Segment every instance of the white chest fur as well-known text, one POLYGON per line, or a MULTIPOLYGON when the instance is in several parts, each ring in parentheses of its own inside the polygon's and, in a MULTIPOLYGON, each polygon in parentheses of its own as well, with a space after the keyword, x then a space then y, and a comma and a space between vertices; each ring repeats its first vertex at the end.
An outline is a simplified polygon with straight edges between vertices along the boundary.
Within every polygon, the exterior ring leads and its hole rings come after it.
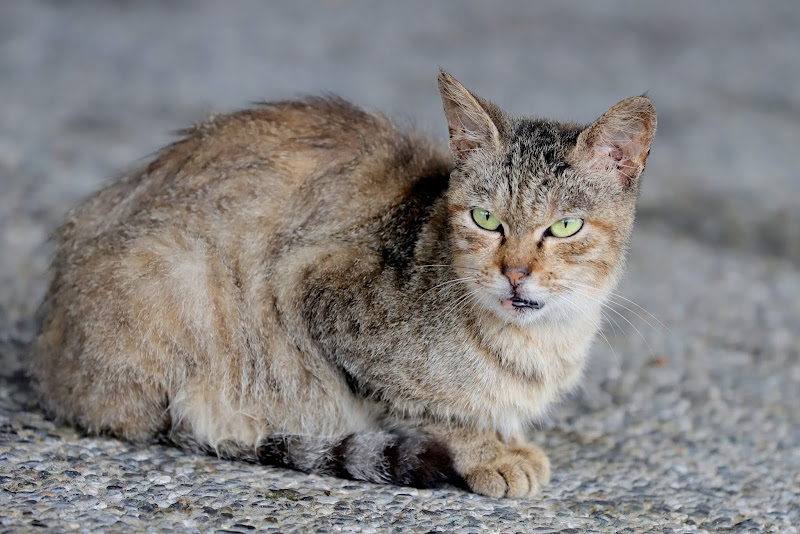
POLYGON ((534 420, 542 417, 548 408, 578 382, 586 360, 586 355, 597 330, 599 320, 589 316, 587 320, 562 324, 534 324, 524 328, 513 325, 484 325, 471 341, 474 365, 479 368, 474 387, 464 391, 465 397, 470 397, 468 405, 478 407, 476 415, 482 424, 506 435, 517 433, 534 420))

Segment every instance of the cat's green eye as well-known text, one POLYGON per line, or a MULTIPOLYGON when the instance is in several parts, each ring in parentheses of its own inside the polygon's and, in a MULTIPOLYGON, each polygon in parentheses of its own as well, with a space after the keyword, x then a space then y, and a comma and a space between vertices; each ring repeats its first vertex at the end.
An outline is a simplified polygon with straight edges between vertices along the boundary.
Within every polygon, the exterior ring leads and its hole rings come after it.
POLYGON ((563 219, 555 223, 549 227, 549 230, 552 235, 559 238, 564 238, 569 237, 577 233, 582 227, 585 222, 581 219, 571 219, 563 219))
POLYGON ((479 208, 474 208, 471 212, 473 219, 478 226, 489 231, 496 231, 501 230, 501 222, 493 215, 489 211, 479 208))

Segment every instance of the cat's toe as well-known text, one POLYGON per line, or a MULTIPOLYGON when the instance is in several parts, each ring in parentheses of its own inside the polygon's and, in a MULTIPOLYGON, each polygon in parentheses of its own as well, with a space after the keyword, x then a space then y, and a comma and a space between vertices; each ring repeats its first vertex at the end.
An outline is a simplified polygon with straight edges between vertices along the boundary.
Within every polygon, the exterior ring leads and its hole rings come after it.
POLYGON ((497 498, 506 496, 508 489, 508 485, 503 475, 496 469, 489 467, 479 467, 466 476, 466 480, 471 490, 476 493, 497 498))
POLYGON ((549 461, 542 451, 536 448, 520 447, 503 455, 491 462, 475 469, 467 475, 466 480, 473 492, 493 497, 502 497, 519 498, 533 496, 549 479, 549 461))
POLYGON ((510 452, 521 456, 525 459, 528 466, 533 472, 538 486, 546 485, 550 479, 550 461, 546 454, 538 447, 531 445, 524 445, 511 448, 510 452))

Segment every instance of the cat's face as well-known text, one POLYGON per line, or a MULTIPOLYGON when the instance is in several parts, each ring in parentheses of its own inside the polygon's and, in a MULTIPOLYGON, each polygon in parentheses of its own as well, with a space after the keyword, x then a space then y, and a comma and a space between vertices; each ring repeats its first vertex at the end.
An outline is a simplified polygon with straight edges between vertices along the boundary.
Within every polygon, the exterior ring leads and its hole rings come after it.
POLYGON ((546 121, 510 119, 489 103, 470 98, 447 86, 443 92, 457 166, 452 175, 448 195, 453 263, 464 290, 471 295, 464 300, 507 321, 525 324, 546 318, 561 319, 578 317, 599 306, 616 283, 622 267, 624 252, 632 228, 639 178, 655 127, 655 114, 646 98, 630 99, 616 106, 588 128, 546 121), (448 98, 455 94, 458 101, 448 109, 448 98))
MULTIPOLYGON (((544 160, 536 159, 508 166, 501 155, 475 161, 456 172, 451 181, 449 196, 451 243, 458 276, 465 279, 465 285, 482 307, 506 320, 527 323, 546 317, 580 315, 582 310, 591 309, 616 282, 633 219, 635 192, 601 186, 581 178, 574 168, 558 165, 547 165, 544 160)), ((520 149, 512 145, 508 148, 509 156, 520 149)))

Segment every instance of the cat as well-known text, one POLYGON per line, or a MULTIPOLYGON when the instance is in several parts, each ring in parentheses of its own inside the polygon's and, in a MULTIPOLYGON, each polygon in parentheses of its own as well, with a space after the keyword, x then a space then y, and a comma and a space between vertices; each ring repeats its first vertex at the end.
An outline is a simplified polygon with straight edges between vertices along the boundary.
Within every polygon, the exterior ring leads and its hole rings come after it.
POLYGON ((30 365, 44 408, 54 417, 86 430, 140 442, 163 439, 183 447, 311 472, 380 483, 427 487, 448 483, 492 497, 527 497, 538 491, 550 477, 549 458, 524 435, 551 404, 576 385, 601 320, 600 308, 619 279, 633 221, 640 180, 656 129, 656 111, 647 96, 624 99, 589 126, 510 116, 442 71, 438 83, 449 131, 449 150, 420 133, 398 129, 383 115, 367 112, 335 96, 269 103, 197 124, 144 167, 121 178, 70 212, 60 229, 51 286, 40 310, 41 331, 31 348, 30 365))

